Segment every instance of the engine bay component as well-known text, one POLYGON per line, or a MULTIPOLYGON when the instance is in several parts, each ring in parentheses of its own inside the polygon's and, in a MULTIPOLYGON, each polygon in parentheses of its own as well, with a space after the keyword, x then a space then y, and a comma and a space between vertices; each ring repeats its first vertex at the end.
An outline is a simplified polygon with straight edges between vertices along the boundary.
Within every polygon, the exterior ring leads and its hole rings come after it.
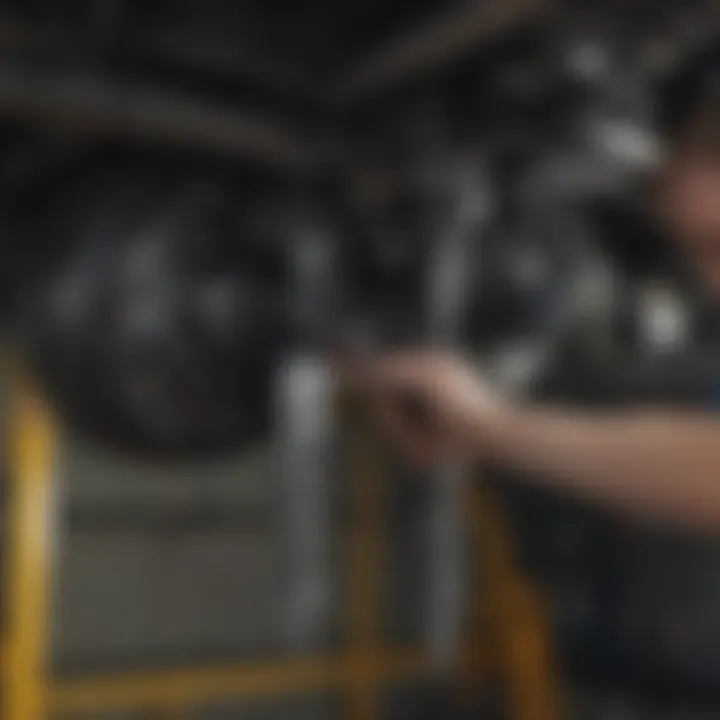
POLYGON ((35 279, 19 292, 20 323, 31 354, 70 427, 130 450, 178 455, 225 450, 261 438, 267 433, 270 420, 269 398, 272 374, 284 337, 284 308, 282 300, 284 261, 281 245, 263 236, 273 233, 245 216, 237 198, 248 192, 216 177, 177 175, 172 168, 107 169, 87 175, 58 196, 41 214, 36 225, 50 251, 36 262, 35 279))

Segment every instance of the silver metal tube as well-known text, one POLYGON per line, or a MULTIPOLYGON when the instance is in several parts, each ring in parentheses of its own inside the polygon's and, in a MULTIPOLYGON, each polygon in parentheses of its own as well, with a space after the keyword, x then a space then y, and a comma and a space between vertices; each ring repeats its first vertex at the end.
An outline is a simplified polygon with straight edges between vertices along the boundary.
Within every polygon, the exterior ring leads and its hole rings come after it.
MULTIPOLYGON (((467 571, 465 553, 466 544, 463 532, 463 500, 468 475, 463 458, 447 458, 432 479, 430 514, 428 525, 431 546, 427 628, 427 641, 434 660, 440 670, 450 670, 458 650, 464 612, 463 603, 467 581, 467 571)), ((430 268, 429 284, 430 304, 429 334, 432 341, 447 345, 455 344, 467 299, 470 281, 476 279, 476 267, 470 275, 471 243, 476 242, 476 233, 488 212, 488 196, 485 189, 479 185, 477 169, 466 169, 460 176, 448 227, 437 242, 435 256, 430 268)))
POLYGON ((292 248, 295 281, 289 310, 297 335, 297 344, 281 371, 278 416, 279 421, 282 486, 287 527, 287 638, 292 649, 305 652, 312 650, 322 636, 329 608, 331 586, 329 560, 331 541, 330 495, 332 478, 335 468, 334 458, 335 435, 333 382, 322 344, 332 318, 334 269, 331 242, 322 229, 312 221, 300 223, 302 229, 292 248))
POLYGON ((289 359, 282 372, 280 414, 280 456, 287 536, 286 630, 288 643, 292 649, 307 652, 314 648, 322 636, 330 603, 329 555, 330 541, 330 486, 333 471, 334 427, 332 413, 332 390, 326 363, 318 356, 298 353, 289 359))

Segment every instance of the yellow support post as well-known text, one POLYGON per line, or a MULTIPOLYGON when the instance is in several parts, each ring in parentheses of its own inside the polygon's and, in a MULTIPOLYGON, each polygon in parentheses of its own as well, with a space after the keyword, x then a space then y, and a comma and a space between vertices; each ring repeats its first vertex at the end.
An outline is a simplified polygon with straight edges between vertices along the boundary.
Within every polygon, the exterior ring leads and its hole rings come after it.
POLYGON ((505 626, 505 649, 504 658, 507 675, 511 716, 520 720, 559 720, 561 713, 558 678, 555 668, 553 649, 544 606, 535 590, 525 583, 518 583, 512 591, 515 597, 510 599, 505 626))
POLYGON ((6 589, 5 654, 3 659, 2 720, 44 720, 46 716, 45 703, 49 679, 48 656, 48 634, 50 559, 52 551, 52 532, 54 449, 54 429, 52 419, 40 396, 24 382, 20 382, 13 398, 9 456, 8 501, 8 522, 5 585, 6 589))
POLYGON ((516 565, 514 547, 499 504, 485 488, 477 486, 474 506, 474 522, 476 529, 476 551, 479 556, 483 577, 483 607, 476 619, 480 624, 480 632, 493 647, 499 661, 498 669, 507 689, 511 717, 515 720, 558 720, 562 715, 559 697, 560 687, 546 608, 539 595, 516 565))
POLYGON ((490 606, 487 599, 489 590, 487 586, 490 579, 485 555, 488 549, 486 536, 487 532, 479 498, 481 490, 477 483, 473 483, 468 486, 465 501, 465 519, 474 571, 468 600, 469 604, 467 618, 467 638, 461 649, 460 668, 457 687, 459 700, 464 709, 471 711, 481 692, 487 685, 488 674, 498 667, 499 649, 496 638, 489 630, 491 626, 488 617, 490 606))
POLYGON ((26 381, 15 389, 11 431, 6 577, 5 630, 2 661, 2 720, 45 720, 49 713, 84 712, 119 709, 144 709, 170 717, 181 717, 198 703, 225 698, 255 699, 334 690, 348 693, 351 720, 375 720, 379 715, 377 692, 383 684, 402 682, 427 676, 428 670, 425 654, 417 648, 383 648, 379 635, 383 531, 383 498, 380 453, 364 427, 359 430, 353 449, 352 506, 348 621, 350 629, 350 648, 339 656, 211 668, 165 671, 59 681, 52 681, 49 668, 48 625, 53 536, 55 435, 56 423, 41 397, 26 381))
POLYGON ((378 637, 380 612, 382 557, 382 539, 381 523, 382 493, 379 464, 377 460, 379 451, 365 427, 358 428, 355 422, 353 429, 353 453, 351 459, 351 535, 350 540, 348 616, 350 639, 350 653, 352 660, 352 675, 350 685, 349 720, 375 720, 379 715, 377 692, 378 678, 375 665, 378 654, 378 637))

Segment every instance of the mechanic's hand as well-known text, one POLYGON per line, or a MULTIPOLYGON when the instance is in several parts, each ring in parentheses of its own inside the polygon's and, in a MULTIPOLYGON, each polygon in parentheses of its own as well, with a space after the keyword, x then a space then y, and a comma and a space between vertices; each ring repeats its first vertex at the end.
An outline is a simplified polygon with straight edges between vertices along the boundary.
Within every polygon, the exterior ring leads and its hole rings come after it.
POLYGON ((372 411, 384 432, 414 464, 425 465, 434 463, 445 455, 457 453, 465 454, 477 452, 481 448, 483 428, 502 407, 502 402, 476 370, 457 355, 433 352, 398 353, 367 358, 353 368, 346 368, 345 376, 352 384, 366 392, 371 404, 372 411))

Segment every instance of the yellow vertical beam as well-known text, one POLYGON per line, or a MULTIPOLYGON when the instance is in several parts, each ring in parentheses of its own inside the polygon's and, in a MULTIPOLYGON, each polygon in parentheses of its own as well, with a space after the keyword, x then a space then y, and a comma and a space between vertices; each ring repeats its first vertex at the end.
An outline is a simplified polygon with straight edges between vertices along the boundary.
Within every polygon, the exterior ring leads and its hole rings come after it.
POLYGON ((482 486, 478 485, 475 490, 473 519, 476 531, 476 552, 479 557, 483 579, 482 588, 482 608, 476 618, 476 643, 480 634, 494 647, 499 666, 498 670, 507 689, 507 698, 513 720, 557 720, 562 715, 559 697, 560 687, 546 608, 538 593, 517 566, 513 544, 500 507, 495 498, 482 486))
POLYGON ((486 555, 488 543, 486 537, 488 530, 484 523, 482 499, 480 494, 482 489, 477 481, 468 485, 464 506, 466 523, 473 565, 467 621, 467 637, 461 648, 462 653, 458 681, 459 699, 461 703, 471 709, 479 695, 486 686, 489 672, 496 671, 500 664, 499 659, 500 654, 497 638, 490 630, 491 626, 488 616, 490 609, 488 598, 490 575, 486 555))
POLYGON ((520 720, 557 720, 561 717, 560 690, 553 654, 553 649, 544 605, 535 589, 522 582, 514 587, 514 596, 510 599, 504 646, 504 657, 511 712, 511 716, 520 720))
POLYGON ((13 396, 10 443, 10 469, 8 481, 8 525, 5 581, 6 585, 5 654, 3 659, 2 720, 44 720, 48 680, 48 622, 50 561, 52 537, 51 528, 53 487, 52 483, 54 438, 53 423, 39 395, 31 391, 25 383, 21 383, 13 396))
POLYGON ((365 427, 358 428, 356 423, 352 431, 351 479, 351 527, 348 596, 348 615, 352 669, 349 702, 349 720, 374 720, 379 717, 377 690, 378 674, 375 665, 378 654, 382 563, 382 486, 380 453, 365 427))

